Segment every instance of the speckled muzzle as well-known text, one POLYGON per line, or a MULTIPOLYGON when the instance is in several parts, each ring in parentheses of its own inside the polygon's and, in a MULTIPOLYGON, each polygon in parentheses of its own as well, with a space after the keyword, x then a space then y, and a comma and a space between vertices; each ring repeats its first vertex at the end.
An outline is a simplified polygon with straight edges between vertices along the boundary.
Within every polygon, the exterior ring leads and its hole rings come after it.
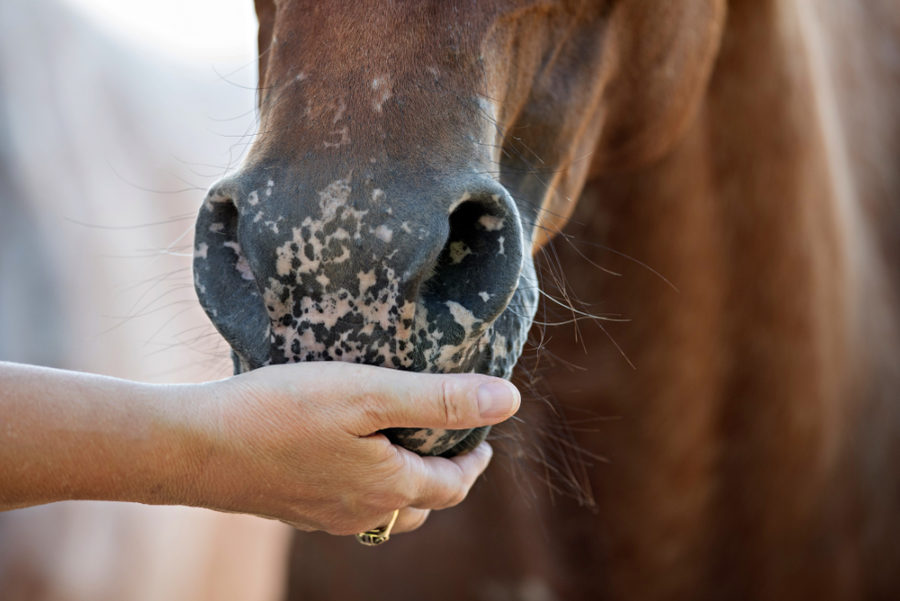
MULTIPOLYGON (((336 174, 317 166, 288 170, 273 164, 252 168, 215 185, 206 197, 197 220, 194 266, 195 284, 201 304, 233 350, 236 372, 286 362, 338 360, 424 372, 475 372, 508 377, 521 350, 537 304, 537 288, 518 210, 508 192, 489 176, 452 177, 418 171, 413 178, 362 170, 336 174), (297 177, 296 173, 316 173, 316 177, 297 177)), ((397 428, 387 432, 393 441, 422 454, 451 455, 473 448, 487 434, 487 429, 452 431, 397 428)))

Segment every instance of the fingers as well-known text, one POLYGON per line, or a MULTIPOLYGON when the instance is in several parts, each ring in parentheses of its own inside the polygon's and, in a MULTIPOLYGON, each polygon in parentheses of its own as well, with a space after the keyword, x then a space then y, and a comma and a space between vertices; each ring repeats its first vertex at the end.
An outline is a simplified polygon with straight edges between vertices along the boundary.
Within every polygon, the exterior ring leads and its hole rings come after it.
POLYGON ((241 376, 236 396, 252 400, 235 412, 234 420, 274 404, 276 410, 264 414, 266 427, 258 428, 259 418, 253 413, 246 448, 269 450, 253 455, 269 457, 265 481, 281 481, 283 472, 303 478, 304 485, 285 491, 282 505, 275 498, 268 507, 256 508, 256 514, 278 516, 305 529, 321 529, 336 534, 356 533, 359 526, 371 527, 380 525, 372 522, 400 508, 398 532, 413 530, 425 521, 429 510, 450 507, 460 503, 490 460, 491 448, 484 443, 472 451, 454 458, 423 457, 391 443, 384 434, 372 434, 389 427, 461 429, 496 423, 512 415, 520 405, 519 392, 506 380, 473 374, 440 375, 415 373, 333 362, 269 367, 241 376), (294 465, 298 457, 305 458, 302 467, 294 465), (297 490, 317 492, 298 497, 297 490))
MULTIPOLYGON (((471 452, 452 459, 433 457, 421 457, 404 450, 414 466, 413 470, 420 481, 418 494, 408 507, 400 508, 400 512, 391 532, 396 533, 410 532, 422 526, 428 517, 432 509, 442 509, 454 506, 462 502, 478 477, 488 465, 492 455, 491 447, 487 443, 483 443, 471 452)), ((388 514, 371 527, 378 527, 389 523, 394 515, 388 514)))
POLYGON ((414 531, 423 525, 432 511, 411 507, 401 511, 393 532, 401 533, 414 531))
MULTIPOLYGON (((392 534, 399 533, 410 532, 417 529, 423 525, 430 514, 430 510, 408 507, 400 511, 398 518, 392 530, 392 534)), ((392 516, 389 516, 387 521, 383 521, 382 524, 387 524, 392 516)))
POLYGON ((487 442, 481 444, 471 452, 449 459, 437 457, 422 457, 408 452, 417 477, 419 483, 411 506, 435 509, 441 509, 454 506, 462 502, 479 476, 486 468, 492 456, 492 449, 487 442))
POLYGON ((361 386, 366 393, 356 404, 361 419, 359 436, 384 428, 397 427, 448 429, 463 429, 495 424, 512 416, 520 406, 520 395, 515 386, 503 379, 475 374, 428 374, 404 372, 381 368, 364 368, 357 371, 366 380, 354 383, 358 390, 361 386))

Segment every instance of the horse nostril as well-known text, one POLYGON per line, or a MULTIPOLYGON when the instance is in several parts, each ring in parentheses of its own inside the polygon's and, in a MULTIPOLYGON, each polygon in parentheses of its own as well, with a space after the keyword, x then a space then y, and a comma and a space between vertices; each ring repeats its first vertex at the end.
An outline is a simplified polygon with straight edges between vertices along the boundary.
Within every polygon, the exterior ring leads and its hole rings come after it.
POLYGON ((522 233, 515 207, 506 195, 493 194, 464 201, 451 213, 448 239, 437 260, 432 273, 423 284, 422 297, 427 305, 454 303, 462 306, 481 322, 490 323, 504 310, 517 286, 522 264, 522 233))
POLYGON ((220 185, 212 189, 201 207, 196 224, 194 260, 194 283, 201 304, 215 326, 232 347, 241 349, 244 359, 254 366, 260 365, 267 357, 268 333, 268 321, 254 276, 240 244, 238 233, 240 218, 233 194, 224 190, 225 186, 220 185))
POLYGON ((237 208, 231 196, 218 192, 210 192, 204 204, 198 224, 196 234, 198 247, 203 244, 210 245, 219 245, 236 250, 238 221, 239 216, 237 208), (200 220, 205 227, 201 227, 200 220))

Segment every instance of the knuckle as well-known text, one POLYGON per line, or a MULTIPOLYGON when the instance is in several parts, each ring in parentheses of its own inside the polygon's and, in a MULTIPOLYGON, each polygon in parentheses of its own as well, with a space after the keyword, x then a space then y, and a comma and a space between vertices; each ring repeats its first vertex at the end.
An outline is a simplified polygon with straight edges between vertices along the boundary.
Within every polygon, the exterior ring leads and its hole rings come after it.
POLYGON ((421 527, 426 522, 429 515, 429 511, 421 511, 416 517, 413 522, 411 522, 408 529, 411 531, 415 530, 421 527))
POLYGON ((424 486, 423 481, 419 478, 412 477, 408 475, 396 481, 391 490, 390 502, 392 506, 391 509, 402 508, 414 506, 421 497, 424 486))
POLYGON ((359 511, 356 515, 349 517, 338 526, 337 531, 331 530, 329 533, 339 535, 350 535, 358 533, 378 527, 386 523, 384 517, 391 514, 393 510, 387 509, 380 504, 368 506, 365 511, 359 511))
POLYGON ((401 478, 406 468, 407 462, 397 447, 385 439, 385 443, 372 451, 372 458, 375 464, 373 479, 382 480, 393 482, 401 478))
POLYGON ((465 415, 460 406, 455 400, 454 389, 454 385, 452 381, 448 379, 444 379, 441 383, 441 390, 440 401, 444 419, 447 426, 453 428, 461 424, 464 420, 465 415))
POLYGON ((342 536, 355 533, 359 531, 357 528, 359 520, 358 516, 341 511, 333 514, 322 516, 313 527, 308 529, 315 531, 323 531, 332 535, 342 536))
POLYGON ((383 403, 375 395, 369 394, 364 394, 358 401, 358 407, 362 418, 367 425, 372 426, 376 429, 385 422, 385 409, 383 403))
POLYGON ((353 520, 355 521, 343 523, 336 528, 327 533, 337 536, 349 536, 366 530, 370 527, 364 524, 367 522, 360 520, 353 520))
POLYGON ((385 498, 386 504, 385 509, 388 511, 392 511, 396 509, 401 509, 409 506, 412 501, 412 496, 403 491, 394 491, 393 493, 385 498))
POLYGON ((474 472, 476 477, 485 471, 491 462, 492 456, 489 451, 479 453, 478 459, 476 463, 474 472))
POLYGON ((412 471, 409 459, 404 453, 393 447, 389 447, 390 455, 386 455, 380 465, 380 472, 378 479, 393 488, 397 488, 407 482, 412 471))
POLYGON ((366 513, 379 515, 392 512, 397 509, 401 509, 409 506, 412 502, 412 498, 405 491, 399 490, 387 490, 370 496, 366 513))
POLYGON ((448 499, 447 507, 452 507, 458 505, 463 502, 466 498, 468 493, 468 489, 464 487, 452 491, 448 499))
POLYGON ((361 518, 349 523, 347 527, 342 529, 341 533, 333 533, 339 536, 348 536, 363 532, 377 527, 376 521, 377 523, 378 518, 361 518))

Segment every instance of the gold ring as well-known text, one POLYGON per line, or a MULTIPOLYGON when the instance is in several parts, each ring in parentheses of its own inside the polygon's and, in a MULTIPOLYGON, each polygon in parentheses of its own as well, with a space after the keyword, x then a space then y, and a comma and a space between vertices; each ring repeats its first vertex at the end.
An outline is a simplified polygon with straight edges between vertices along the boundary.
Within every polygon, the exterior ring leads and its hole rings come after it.
POLYGON ((390 533, 398 518, 400 509, 394 511, 389 523, 385 526, 382 526, 359 533, 355 535, 357 540, 362 544, 368 546, 376 546, 388 541, 390 537, 390 533))

